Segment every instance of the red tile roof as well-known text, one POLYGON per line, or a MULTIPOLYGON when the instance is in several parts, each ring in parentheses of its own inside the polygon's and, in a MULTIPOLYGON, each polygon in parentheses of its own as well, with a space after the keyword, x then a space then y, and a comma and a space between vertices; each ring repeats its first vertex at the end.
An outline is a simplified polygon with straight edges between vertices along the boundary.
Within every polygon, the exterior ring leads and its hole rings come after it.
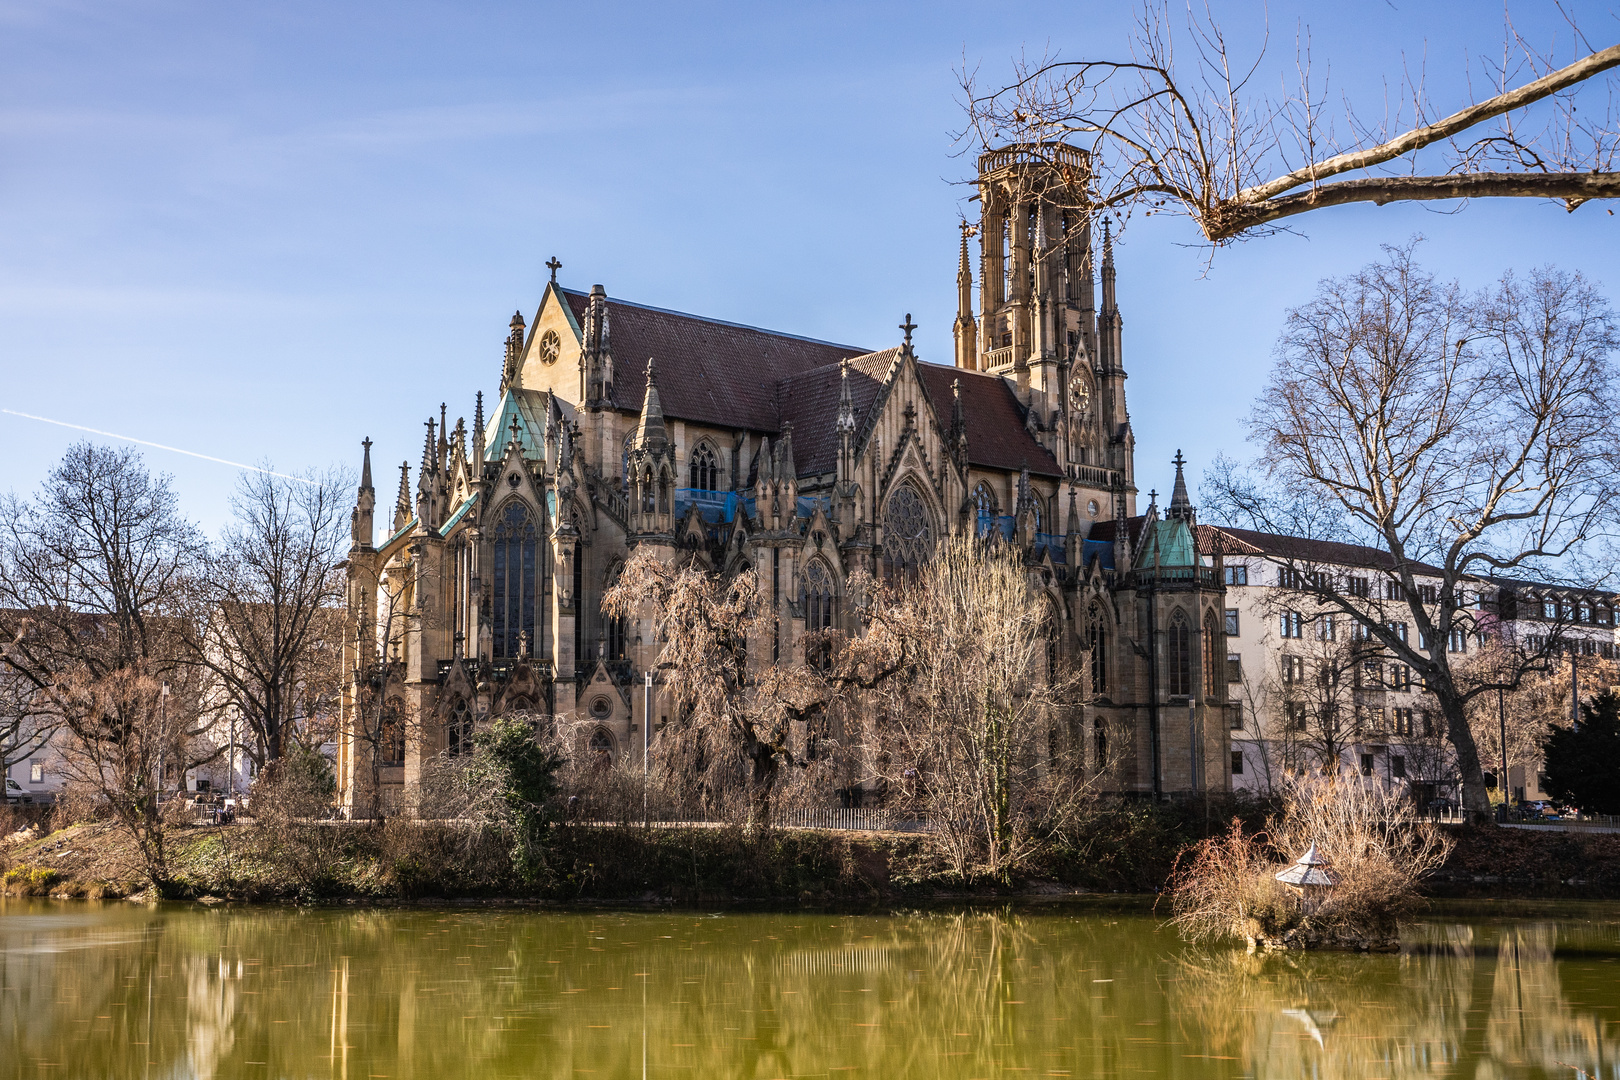
POLYGON ((951 422, 953 403, 952 383, 960 378, 970 464, 1015 471, 1027 465, 1032 474, 1061 477, 1062 470, 1050 451, 1036 441, 1024 426, 1023 410, 1011 385, 1002 377, 934 364, 918 363, 919 376, 944 429, 948 431, 951 422))
MULTIPOLYGON (((662 404, 666 417, 775 434, 785 422, 793 423, 795 463, 802 476, 831 471, 836 464, 836 419, 840 388, 840 360, 849 359, 858 430, 862 430, 899 347, 875 352, 608 298, 609 335, 615 362, 614 406, 639 411, 645 392, 645 363, 650 356, 655 361, 662 404)), ((1022 409, 1011 386, 1001 377, 919 362, 919 375, 943 429, 950 428, 953 380, 961 379, 970 464, 1012 471, 1027 466, 1034 475, 1062 476, 1058 461, 1025 429, 1022 409)), ((577 322, 584 322, 588 293, 562 289, 577 322)))
MULTIPOLYGON (((781 379, 863 354, 869 350, 754 328, 609 298, 607 304, 611 346, 615 361, 614 404, 620 409, 639 410, 645 393, 645 367, 649 356, 655 360, 662 406, 667 417, 773 433, 779 430, 776 386, 781 379)), ((583 323, 589 294, 561 289, 578 321, 583 323)))

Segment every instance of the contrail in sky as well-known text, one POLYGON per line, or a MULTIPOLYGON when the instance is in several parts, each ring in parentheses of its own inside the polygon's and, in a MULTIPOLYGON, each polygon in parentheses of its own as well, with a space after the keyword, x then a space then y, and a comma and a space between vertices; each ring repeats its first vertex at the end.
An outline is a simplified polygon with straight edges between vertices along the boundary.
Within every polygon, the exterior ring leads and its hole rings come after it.
POLYGON ((0 409, 2 413, 130 442, 209 461, 294 481, 313 485, 312 481, 299 477, 281 473, 255 466, 231 461, 150 441, 8 409, 0 409))

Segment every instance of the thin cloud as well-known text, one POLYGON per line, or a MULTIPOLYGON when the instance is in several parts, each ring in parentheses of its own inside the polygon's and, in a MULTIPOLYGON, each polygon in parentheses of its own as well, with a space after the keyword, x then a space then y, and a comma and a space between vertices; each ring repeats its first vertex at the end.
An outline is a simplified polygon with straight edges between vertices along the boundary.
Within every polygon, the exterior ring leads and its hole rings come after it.
POLYGON ((129 436, 8 409, 0 409, 1 413, 116 439, 226 465, 240 469, 316 486, 316 482, 305 478, 273 471, 265 468, 237 462, 129 436))

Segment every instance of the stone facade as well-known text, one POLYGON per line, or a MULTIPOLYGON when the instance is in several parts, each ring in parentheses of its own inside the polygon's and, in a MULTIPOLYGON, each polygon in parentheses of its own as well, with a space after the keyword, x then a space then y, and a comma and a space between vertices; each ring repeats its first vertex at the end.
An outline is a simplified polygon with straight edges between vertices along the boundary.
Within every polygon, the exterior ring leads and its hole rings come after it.
MULTIPOLYGON (((1089 665, 1097 693, 1077 718, 1089 748, 1116 739, 1118 789, 1158 794, 1229 788, 1220 556, 1202 552, 1178 457, 1170 510, 1139 515, 1112 244, 1104 231, 1098 275, 1088 215, 1052 196, 1042 178, 1055 166, 1003 153, 981 159, 981 223, 962 232, 955 365, 926 364, 913 351, 909 315, 898 343, 876 352, 667 311, 559 285, 558 263, 530 320, 514 314, 492 408, 478 392, 472 424, 430 416, 415 482, 402 464, 398 498, 379 542, 368 440, 348 565, 351 636, 339 794, 351 809, 369 800, 372 785, 407 787, 434 754, 460 752, 479 719, 518 708, 594 720, 593 746, 615 756, 639 756, 644 723, 643 674, 656 655, 649 626, 604 618, 600 598, 638 546, 727 575, 756 574, 779 619, 775 639, 759 642, 759 664, 798 659, 801 635, 824 626, 852 629, 843 583, 859 569, 881 577, 907 572, 942 536, 969 533, 1016 548, 1052 608, 1056 652, 1089 665), (980 304, 974 307, 970 235, 979 236, 980 304)), ((653 729, 667 716, 651 693, 653 729)))

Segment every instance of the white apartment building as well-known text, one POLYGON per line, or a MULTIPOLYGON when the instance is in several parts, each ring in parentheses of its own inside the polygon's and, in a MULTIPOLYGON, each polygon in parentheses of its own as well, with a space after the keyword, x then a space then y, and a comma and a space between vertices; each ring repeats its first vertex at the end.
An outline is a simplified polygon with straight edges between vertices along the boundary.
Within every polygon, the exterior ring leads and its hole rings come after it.
MULTIPOLYGON (((1336 758, 1340 768, 1408 788, 1419 803, 1456 798, 1457 780, 1441 718, 1415 672, 1369 640, 1359 622, 1327 610, 1307 591, 1311 575, 1330 575, 1337 590, 1358 598, 1419 650, 1445 648, 1456 661, 1494 635, 1537 649, 1554 633, 1577 655, 1613 659, 1617 653, 1615 596, 1490 578, 1464 586, 1463 604, 1476 615, 1473 630, 1456 630, 1445 643, 1420 641, 1401 583, 1391 574, 1389 554, 1371 547, 1208 526, 1208 542, 1222 544, 1226 590, 1227 671, 1233 788, 1265 795, 1289 772, 1336 758)), ((1508 789, 1515 799, 1544 799, 1536 763, 1509 763, 1508 789)), ((1440 573, 1415 579, 1426 603, 1439 603, 1440 573)), ((1494 777, 1501 767, 1482 746, 1485 770, 1494 777)))

